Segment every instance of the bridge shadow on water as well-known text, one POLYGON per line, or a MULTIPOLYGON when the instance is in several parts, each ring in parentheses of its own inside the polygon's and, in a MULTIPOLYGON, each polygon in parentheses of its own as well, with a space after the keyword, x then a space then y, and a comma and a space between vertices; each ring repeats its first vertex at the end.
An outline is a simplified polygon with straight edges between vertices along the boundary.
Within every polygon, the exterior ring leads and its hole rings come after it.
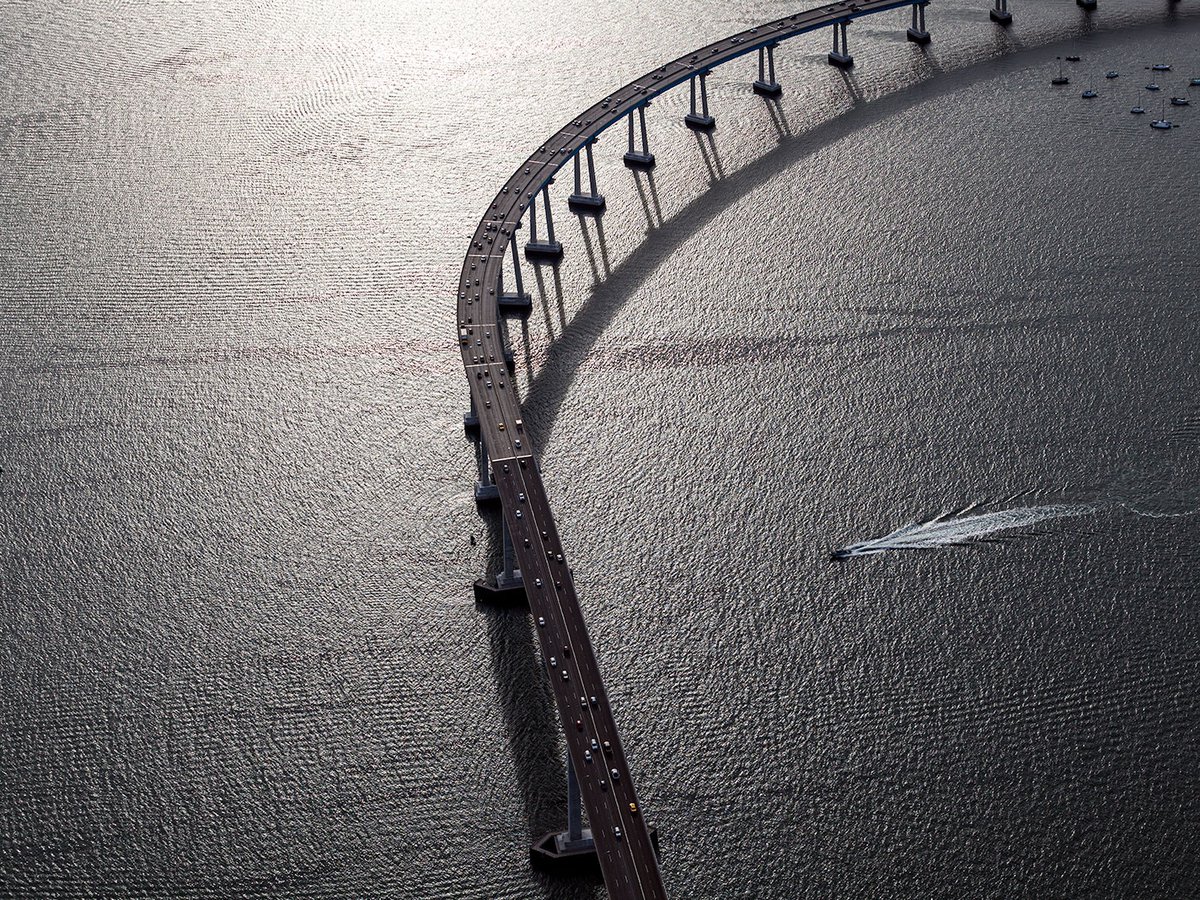
MULTIPOLYGON (((577 216, 594 286, 610 276, 612 271, 602 219, 581 214, 577 216), (599 262, 603 269, 603 276, 597 264, 597 247, 599 252, 599 262), (596 233, 594 248, 591 233, 592 228, 596 233)), ((643 207, 645 202, 643 197, 643 207)))
MULTIPOLYGON (((855 73, 851 70, 839 68, 837 71, 843 82, 847 94, 851 101, 852 107, 857 108, 865 102, 865 97, 855 73)), ((932 53, 928 50, 919 50, 922 60, 928 60, 934 58, 932 53)))
MULTIPOLYGON (((565 754, 558 715, 527 608, 523 607, 504 608, 477 604, 477 609, 485 622, 491 668, 503 721, 502 739, 510 753, 521 797, 528 845, 548 832, 562 830, 566 823, 566 783, 565 754)), ((599 876, 567 879, 536 875, 549 891, 545 896, 586 900, 597 897, 602 881, 599 876)), ((489 549, 488 570, 495 571, 501 567, 502 536, 499 515, 483 516, 485 545, 489 549)))
MULTIPOLYGON (((532 631, 528 611, 521 607, 505 608, 477 604, 477 610, 484 619, 492 673, 503 719, 501 740, 508 747, 521 794, 528 842, 532 842, 546 832, 561 828, 565 817, 566 781, 558 718, 532 631)), ((490 552, 489 566, 494 570, 500 565, 501 530, 499 516, 484 516, 485 536, 490 552)))
POLYGON ((694 136, 702 159, 708 174, 708 179, 710 187, 719 181, 723 180, 726 176, 715 140, 710 132, 695 132, 694 136))
MULTIPOLYGON (((649 236, 615 267, 610 269, 600 219, 593 219, 602 253, 604 278, 596 264, 586 227, 584 242, 590 259, 594 285, 591 294, 568 324, 558 269, 551 266, 560 329, 552 329, 542 267, 534 266, 549 334, 556 335, 548 350, 545 362, 527 383, 524 401, 534 441, 544 447, 578 371, 600 337, 648 277, 688 241, 742 197, 765 184, 800 161, 833 144, 921 104, 1027 66, 1032 56, 1063 54, 1079 38, 1100 30, 1089 18, 1056 31, 1046 43, 1025 47, 1005 29, 996 29, 996 52, 1005 54, 965 68, 944 71, 931 47, 914 56, 914 68, 925 80, 875 100, 864 100, 852 73, 841 72, 855 106, 836 118, 795 135, 778 100, 762 99, 780 139, 778 145, 738 171, 725 174, 711 134, 695 135, 711 187, 668 220, 663 219, 652 172, 633 172, 634 183, 648 226, 649 236)), ((1161 27, 1177 18, 1173 15, 1106 33, 1122 36, 1161 27)))
MULTIPOLYGON (((558 267, 532 266, 547 334, 555 337, 540 370, 535 370, 527 321, 520 324, 522 354, 518 364, 527 378, 525 401, 532 439, 544 446, 583 361, 629 299, 659 265, 738 200, 819 150, 917 105, 1023 67, 1034 54, 1052 56, 1065 50, 1073 40, 1097 30, 1086 19, 1081 25, 1058 32, 1052 41, 1033 47, 1022 47, 1006 30, 996 29, 995 51, 1005 55, 943 75, 935 54, 926 49, 913 59, 919 74, 929 79, 876 100, 864 101, 852 77, 842 73, 855 106, 844 114, 809 131, 795 134, 778 99, 762 99, 779 140, 778 145, 740 170, 727 174, 711 134, 695 135, 711 187, 668 220, 664 218, 652 171, 631 173, 647 224, 648 237, 614 268, 611 261, 602 219, 577 215, 593 280, 592 293, 568 323, 562 281, 558 267)), ((527 610, 478 607, 485 618, 491 665, 502 712, 505 735, 521 791, 529 842, 565 824, 566 781, 560 724, 527 610)), ((554 896, 590 898, 598 896, 600 880, 545 881, 554 896)), ((499 516, 484 516, 492 572, 498 568, 501 539, 499 516)), ((1122 34, 1162 26, 1160 20, 1123 29, 1122 34)))
POLYGON ((655 231, 664 224, 664 220, 653 172, 649 171, 644 173, 635 170, 633 174, 635 185, 647 222, 648 230, 655 231), (647 183, 643 187, 643 177, 647 183), (650 209, 653 204, 653 215, 650 209))
POLYGON ((764 98, 767 111, 777 135, 777 141, 782 142, 794 136, 790 123, 780 100, 775 97, 764 98))

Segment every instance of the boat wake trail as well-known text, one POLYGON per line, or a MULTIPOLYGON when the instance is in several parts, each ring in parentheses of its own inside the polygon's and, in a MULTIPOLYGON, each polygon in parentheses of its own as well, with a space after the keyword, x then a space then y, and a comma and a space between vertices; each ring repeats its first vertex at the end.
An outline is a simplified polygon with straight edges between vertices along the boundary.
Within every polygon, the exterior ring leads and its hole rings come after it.
POLYGON ((974 504, 957 513, 946 513, 926 522, 909 523, 884 536, 831 551, 832 559, 841 560, 898 550, 926 549, 971 543, 1000 532, 1026 527, 1040 522, 1089 514, 1096 511, 1096 507, 1082 504, 1037 506, 971 514, 980 504, 974 504))

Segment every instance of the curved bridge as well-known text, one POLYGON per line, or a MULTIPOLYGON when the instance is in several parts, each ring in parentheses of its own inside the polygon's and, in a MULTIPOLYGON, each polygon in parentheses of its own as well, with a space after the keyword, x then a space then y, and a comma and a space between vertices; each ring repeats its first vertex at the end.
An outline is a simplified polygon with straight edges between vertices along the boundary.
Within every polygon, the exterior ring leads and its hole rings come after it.
MULTIPOLYGON (((547 837, 535 851, 560 860, 593 843, 612 900, 666 898, 653 842, 638 800, 548 501, 511 377, 501 318, 503 307, 522 309, 529 302, 521 287, 515 234, 527 212, 530 218, 528 257, 556 260, 563 252, 554 238, 548 190, 555 174, 569 162, 575 163, 575 192, 568 201, 573 209, 601 211, 605 200, 596 190, 591 146, 602 132, 625 119, 628 123, 627 166, 646 169, 655 163, 646 142, 645 109, 652 98, 689 81, 693 108, 685 119, 690 127, 707 130, 716 126, 709 112, 704 79, 712 68, 749 53, 759 52, 759 77, 754 86, 758 94, 777 95, 781 89, 774 77, 773 49, 784 40, 827 27, 833 31, 832 65, 852 66, 846 38, 848 24, 856 18, 911 6, 910 40, 923 43, 930 39, 925 27, 926 0, 865 0, 832 4, 780 18, 718 41, 649 72, 587 109, 543 143, 505 183, 477 227, 462 268, 457 304, 459 344, 470 387, 471 412, 464 420, 478 443, 480 479, 475 495, 482 501, 499 498, 503 514, 505 573, 497 589, 480 584, 476 593, 522 593, 537 621, 541 651, 546 662, 568 749, 568 833, 547 837), (505 250, 511 246, 518 281, 516 294, 505 294, 501 284, 505 250), (539 242, 535 223, 540 193, 547 238, 539 242), (581 186, 581 154, 586 155, 590 191, 581 186), (580 799, 592 829, 581 830, 580 799), (635 118, 640 121, 641 147, 635 146, 635 118)), ((1004 25, 1010 18, 1007 0, 993 0, 992 19, 1004 25)), ((1081 7, 1095 8, 1095 0, 1076 0, 1081 7)))

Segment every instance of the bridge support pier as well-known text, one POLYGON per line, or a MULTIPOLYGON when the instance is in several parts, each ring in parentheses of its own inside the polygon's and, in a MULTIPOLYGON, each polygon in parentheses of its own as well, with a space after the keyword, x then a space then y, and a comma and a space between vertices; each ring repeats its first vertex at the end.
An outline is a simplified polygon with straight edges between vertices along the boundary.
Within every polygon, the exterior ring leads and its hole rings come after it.
POLYGON ((774 55, 775 44, 770 44, 758 50, 758 70, 759 76, 753 85, 754 92, 762 96, 777 96, 781 94, 782 88, 775 78, 774 55))
POLYGON ((706 85, 707 71, 703 71, 690 79, 691 100, 691 108, 689 113, 684 116, 685 125, 694 130, 712 131, 716 126, 716 120, 709 113, 706 85), (697 80, 699 82, 701 106, 699 112, 697 108, 697 80))
POLYGON ((531 850, 531 860, 535 867, 562 872, 567 872, 598 868, 599 864, 591 829, 582 826, 582 803, 578 779, 569 755, 567 761, 567 812, 568 822, 566 831, 547 834, 534 844, 531 850))
POLYGON ((541 193, 543 209, 546 221, 547 239, 543 241, 538 240, 537 223, 537 197, 532 198, 529 206, 530 238, 525 247, 525 257, 531 261, 544 261, 556 263, 563 257, 563 247, 555 238, 549 194, 549 185, 553 183, 552 177, 542 186, 541 193))
POLYGON ((480 422, 473 397, 472 397, 469 409, 463 416, 463 423, 465 435, 470 439, 478 441, 480 432, 480 422))
POLYGON ((847 35, 848 19, 833 23, 833 49, 828 56, 829 64, 842 68, 849 68, 854 65, 854 61, 848 50, 847 35))
POLYGON ((478 579, 474 585, 474 594, 477 602, 498 606, 525 606, 527 602, 524 584, 520 569, 515 567, 515 554, 506 521, 501 518, 503 569, 495 575, 494 581, 486 577, 478 579))
POLYGON ((567 831, 556 836, 556 843, 560 851, 584 849, 594 849, 594 843, 590 829, 584 829, 582 825, 582 802, 579 784, 573 763, 568 754, 567 761, 567 802, 568 824, 567 831))
POLYGON ((655 157, 649 150, 645 116, 645 109, 649 105, 649 101, 636 109, 640 123, 640 128, 642 147, 641 151, 635 150, 634 135, 634 111, 630 110, 628 122, 628 149, 623 158, 625 165, 630 168, 643 169, 652 169, 655 165, 655 157))
POLYGON ((922 2, 914 2, 912 8, 912 24, 907 30, 907 39, 922 46, 931 42, 931 36, 926 27, 925 14, 928 0, 922 2))
POLYGON ((598 192, 592 147, 597 141, 593 139, 585 145, 590 191, 585 194, 582 190, 580 153, 576 153, 574 159, 574 192, 568 199, 568 207, 572 212, 598 214, 604 211, 606 204, 605 197, 598 192))
POLYGON ((1008 0, 994 0, 994 4, 989 14, 992 21, 1004 26, 1010 25, 1012 21, 1012 15, 1008 8, 1008 0))
POLYGON ((478 475, 474 493, 476 502, 481 504, 499 503, 499 490, 491 475, 486 444, 478 435, 479 423, 477 412, 472 402, 471 414, 474 418, 475 424, 475 438, 478 475))
MULTIPOLYGON (((567 765, 567 806, 568 822, 566 831, 546 834, 531 847, 531 861, 535 868, 562 874, 569 874, 599 870, 599 862, 591 829, 582 826, 582 805, 578 779, 569 755, 567 765)), ((659 851, 658 832, 651 824, 648 829, 656 857, 659 851)))
MULTIPOLYGON (((503 361, 510 375, 515 372, 515 356, 510 347, 510 343, 508 337, 506 320, 502 317, 497 320, 496 327, 497 333, 500 343, 503 361)), ((519 447, 520 443, 518 439, 517 446, 519 447)))
POLYGON ((498 299, 497 304, 500 311, 528 317, 532 310, 532 302, 531 295, 524 290, 520 260, 517 248, 516 231, 520 226, 519 222, 514 224, 510 241, 516 292, 504 292, 503 287, 503 268, 501 267, 498 277, 497 290, 498 299))

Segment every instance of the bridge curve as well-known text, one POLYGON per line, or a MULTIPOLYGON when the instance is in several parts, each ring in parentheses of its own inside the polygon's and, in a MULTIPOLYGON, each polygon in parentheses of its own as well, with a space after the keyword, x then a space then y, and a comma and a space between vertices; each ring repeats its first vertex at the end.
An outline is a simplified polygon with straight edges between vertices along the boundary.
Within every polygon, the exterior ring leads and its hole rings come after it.
POLYGON ((712 43, 648 72, 579 114, 546 141, 506 181, 477 226, 462 267, 457 300, 459 344, 482 446, 491 460, 491 477, 501 502, 504 526, 517 560, 547 666, 572 769, 587 814, 605 882, 612 900, 655 900, 666 897, 651 837, 641 810, 550 507, 506 359, 500 305, 503 258, 526 212, 536 215, 536 198, 566 164, 576 160, 607 129, 629 117, 632 143, 632 117, 656 97, 747 53, 770 49, 785 40, 827 27, 834 27, 834 50, 830 62, 846 62, 844 26, 854 19, 906 7, 914 7, 914 29, 929 0, 847 0, 773 20, 712 43), (839 27, 842 35, 841 55, 837 46, 839 27))

